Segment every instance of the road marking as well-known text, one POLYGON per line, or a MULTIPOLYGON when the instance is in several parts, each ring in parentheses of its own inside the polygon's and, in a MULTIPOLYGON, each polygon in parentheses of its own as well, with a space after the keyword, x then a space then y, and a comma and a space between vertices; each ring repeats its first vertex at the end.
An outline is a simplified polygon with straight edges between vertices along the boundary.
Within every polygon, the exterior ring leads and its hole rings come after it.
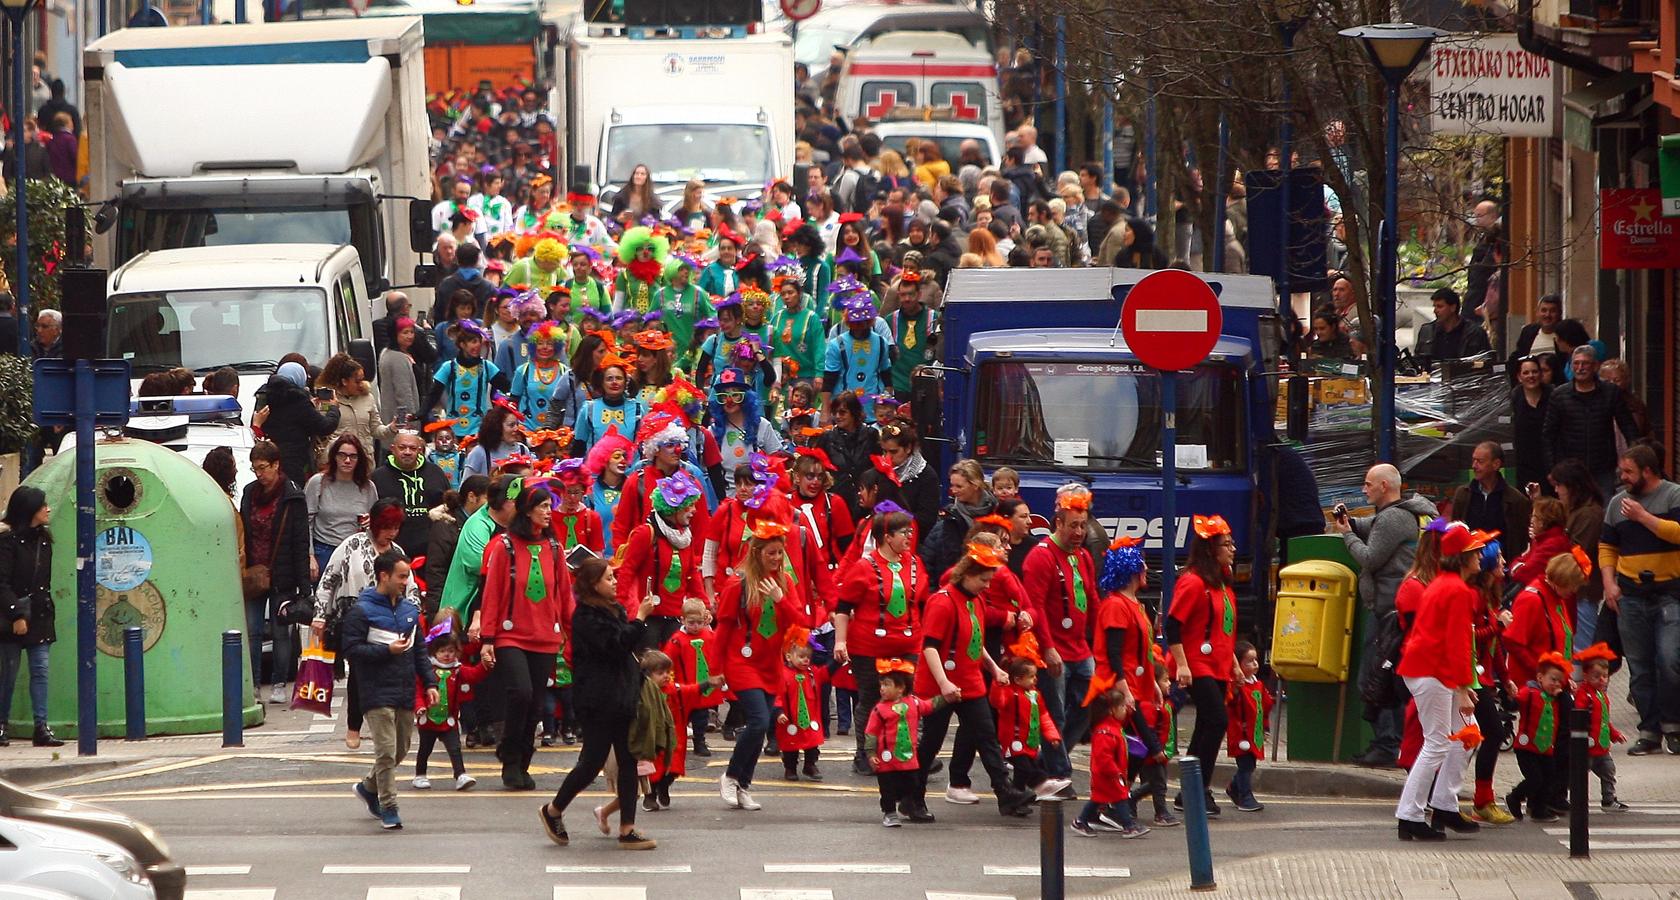
POLYGON ((689 874, 693 871, 690 865, 683 864, 679 865, 648 865, 602 866, 580 865, 547 865, 546 874, 689 874))
POLYGON ((187 890, 184 896, 185 900, 274 900, 276 893, 276 888, 260 888, 258 889, 226 889, 204 890, 187 890))
POLYGON ((947 892, 925 891, 926 900, 1017 900, 1013 895, 989 894, 979 894, 947 892))
POLYGON ((824 889, 786 889, 764 888, 740 888, 740 894, 741 900, 833 900, 832 890, 824 889))
MULTIPOLYGON (((1125 878, 1131 877, 1129 868, 1120 867, 1066 866, 1064 870, 1064 877, 1125 878)), ((1040 869, 1039 865, 1005 866, 985 865, 982 873, 987 876, 1026 877, 1040 877, 1040 869)))
POLYGON ((554 886, 553 891, 553 900, 646 900, 646 888, 641 886, 554 886))
POLYGON ((248 865, 190 865, 186 867, 186 872, 189 877, 206 876, 241 876, 249 874, 252 867, 248 865))
MULTIPOLYGON (((1592 836, 1605 835, 1638 836, 1671 836, 1680 837, 1680 827, 1606 826, 1608 827, 1592 827, 1591 832, 1592 836)), ((1565 827, 1544 828, 1545 833, 1551 835, 1568 835, 1571 830, 1565 827)))
POLYGON ((833 863, 767 863, 762 867, 767 874, 785 873, 812 874, 860 874, 907 875, 911 874, 911 867, 907 864, 833 863))
POLYGON ((460 900, 461 886, 377 886, 368 888, 365 900, 460 900))
POLYGON ((322 875, 377 875, 468 874, 471 870, 471 865, 327 865, 322 868, 322 875))
MULTIPOLYGON (((1680 849, 1680 840, 1662 841, 1607 841, 1591 840, 1590 849, 1594 851, 1609 850, 1647 851, 1654 850, 1675 850, 1680 849)), ((1561 839, 1558 843, 1564 846, 1569 846, 1568 839, 1561 839)))

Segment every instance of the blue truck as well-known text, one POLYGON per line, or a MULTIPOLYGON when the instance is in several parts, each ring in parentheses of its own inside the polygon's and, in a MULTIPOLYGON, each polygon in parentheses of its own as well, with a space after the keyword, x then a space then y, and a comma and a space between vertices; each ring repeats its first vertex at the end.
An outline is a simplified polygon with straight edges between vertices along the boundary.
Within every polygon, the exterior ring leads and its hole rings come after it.
MULTIPOLYGON (((1119 332, 1122 298, 1148 271, 1091 267, 1087 269, 954 269, 943 299, 939 363, 924 370, 921 410, 939 409, 924 449, 943 473, 956 459, 974 457, 989 471, 1005 465, 1020 471, 1022 495, 1036 515, 1052 511, 1055 489, 1073 480, 1087 484, 1094 494, 1093 513, 1111 536, 1142 537, 1155 567, 1161 555, 1160 384, 1157 372, 1140 363, 1119 332)), ((1219 514, 1231 524, 1238 549, 1235 576, 1243 588, 1239 611, 1249 628, 1269 604, 1271 453, 1277 384, 1267 362, 1278 359, 1280 335, 1271 280, 1257 276, 1203 275, 1221 298, 1223 330, 1208 360, 1180 378, 1177 423, 1177 556, 1186 548, 1192 514, 1219 514)))

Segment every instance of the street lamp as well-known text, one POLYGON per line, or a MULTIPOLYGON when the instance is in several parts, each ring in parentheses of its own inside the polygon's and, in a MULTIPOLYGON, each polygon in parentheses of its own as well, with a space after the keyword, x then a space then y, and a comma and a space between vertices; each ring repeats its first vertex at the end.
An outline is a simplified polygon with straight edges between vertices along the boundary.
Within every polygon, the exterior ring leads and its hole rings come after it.
POLYGON ((1395 376, 1395 323, 1397 303, 1399 108, 1399 90, 1404 81, 1426 55, 1433 39, 1446 33, 1439 29, 1407 23, 1380 23, 1349 28, 1339 32, 1341 36, 1358 39, 1386 84, 1387 98, 1387 127, 1384 220, 1380 237, 1378 285, 1384 302, 1378 316, 1381 332, 1378 344, 1380 386, 1377 393, 1378 462, 1396 462, 1395 376))
POLYGON ((12 52, 15 89, 13 95, 13 138, 15 145, 15 179, 14 186, 16 209, 16 282, 14 289, 19 325, 19 354, 25 358, 30 355, 29 336, 32 331, 28 314, 28 232, 26 200, 27 157, 24 133, 24 120, 29 108, 29 88, 24 36, 26 17, 34 5, 34 0, 0 0, 12 32, 12 52))
MULTIPOLYGON (((1284 67, 1280 69, 1281 118, 1279 141, 1279 212, 1278 235, 1280 268, 1277 278, 1279 312, 1282 322, 1294 321, 1291 280, 1290 229, 1293 122, 1292 92, 1287 69, 1298 31, 1308 22, 1316 0, 1277 0, 1272 4, 1271 17, 1284 49, 1284 67)), ((1303 370, 1305 335, 1298 325, 1293 330, 1289 344, 1291 376, 1288 383, 1288 412, 1286 418, 1286 434, 1293 440, 1305 442, 1307 427, 1307 379, 1303 370)))

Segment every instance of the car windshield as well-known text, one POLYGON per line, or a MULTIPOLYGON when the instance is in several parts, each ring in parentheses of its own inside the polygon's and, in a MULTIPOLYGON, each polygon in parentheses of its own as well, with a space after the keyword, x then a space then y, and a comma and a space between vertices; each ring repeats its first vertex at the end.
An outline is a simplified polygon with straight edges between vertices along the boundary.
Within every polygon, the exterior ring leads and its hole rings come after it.
POLYGON ((196 371, 243 363, 274 363, 289 353, 299 353, 309 360, 324 360, 329 356, 326 293, 317 288, 238 289, 121 294, 111 298, 108 331, 109 357, 129 360, 136 375, 183 366, 196 371))
POLYGON ((619 184, 626 182, 637 164, 647 164, 656 184, 682 183, 697 176, 708 182, 762 184, 772 179, 770 130, 764 125, 726 124, 649 124, 613 126, 609 129, 606 141, 606 171, 604 183, 619 184))
MULTIPOLYGON (((1141 364, 1068 361, 1044 362, 999 362, 987 362, 981 367, 978 388, 975 441, 977 458, 999 464, 1089 469, 1095 471, 1158 471, 1160 446, 1160 385, 1157 373, 1141 364)), ((1238 471, 1246 466, 1246 415, 1241 372, 1234 366, 1209 363, 1179 378, 1176 465, 1188 471, 1238 471)))

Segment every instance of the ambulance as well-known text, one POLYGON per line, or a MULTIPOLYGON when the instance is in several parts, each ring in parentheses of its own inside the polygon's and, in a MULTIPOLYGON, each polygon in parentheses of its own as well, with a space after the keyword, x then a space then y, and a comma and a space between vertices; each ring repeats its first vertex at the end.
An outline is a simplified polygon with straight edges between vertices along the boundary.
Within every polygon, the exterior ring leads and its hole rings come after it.
POLYGON ((932 109, 954 122, 983 125, 992 131, 997 146, 1003 145, 1005 128, 998 69, 985 47, 972 44, 963 35, 932 31, 902 31, 881 35, 861 44, 849 54, 841 74, 838 92, 840 108, 848 115, 875 123, 890 119, 895 108, 932 109))

